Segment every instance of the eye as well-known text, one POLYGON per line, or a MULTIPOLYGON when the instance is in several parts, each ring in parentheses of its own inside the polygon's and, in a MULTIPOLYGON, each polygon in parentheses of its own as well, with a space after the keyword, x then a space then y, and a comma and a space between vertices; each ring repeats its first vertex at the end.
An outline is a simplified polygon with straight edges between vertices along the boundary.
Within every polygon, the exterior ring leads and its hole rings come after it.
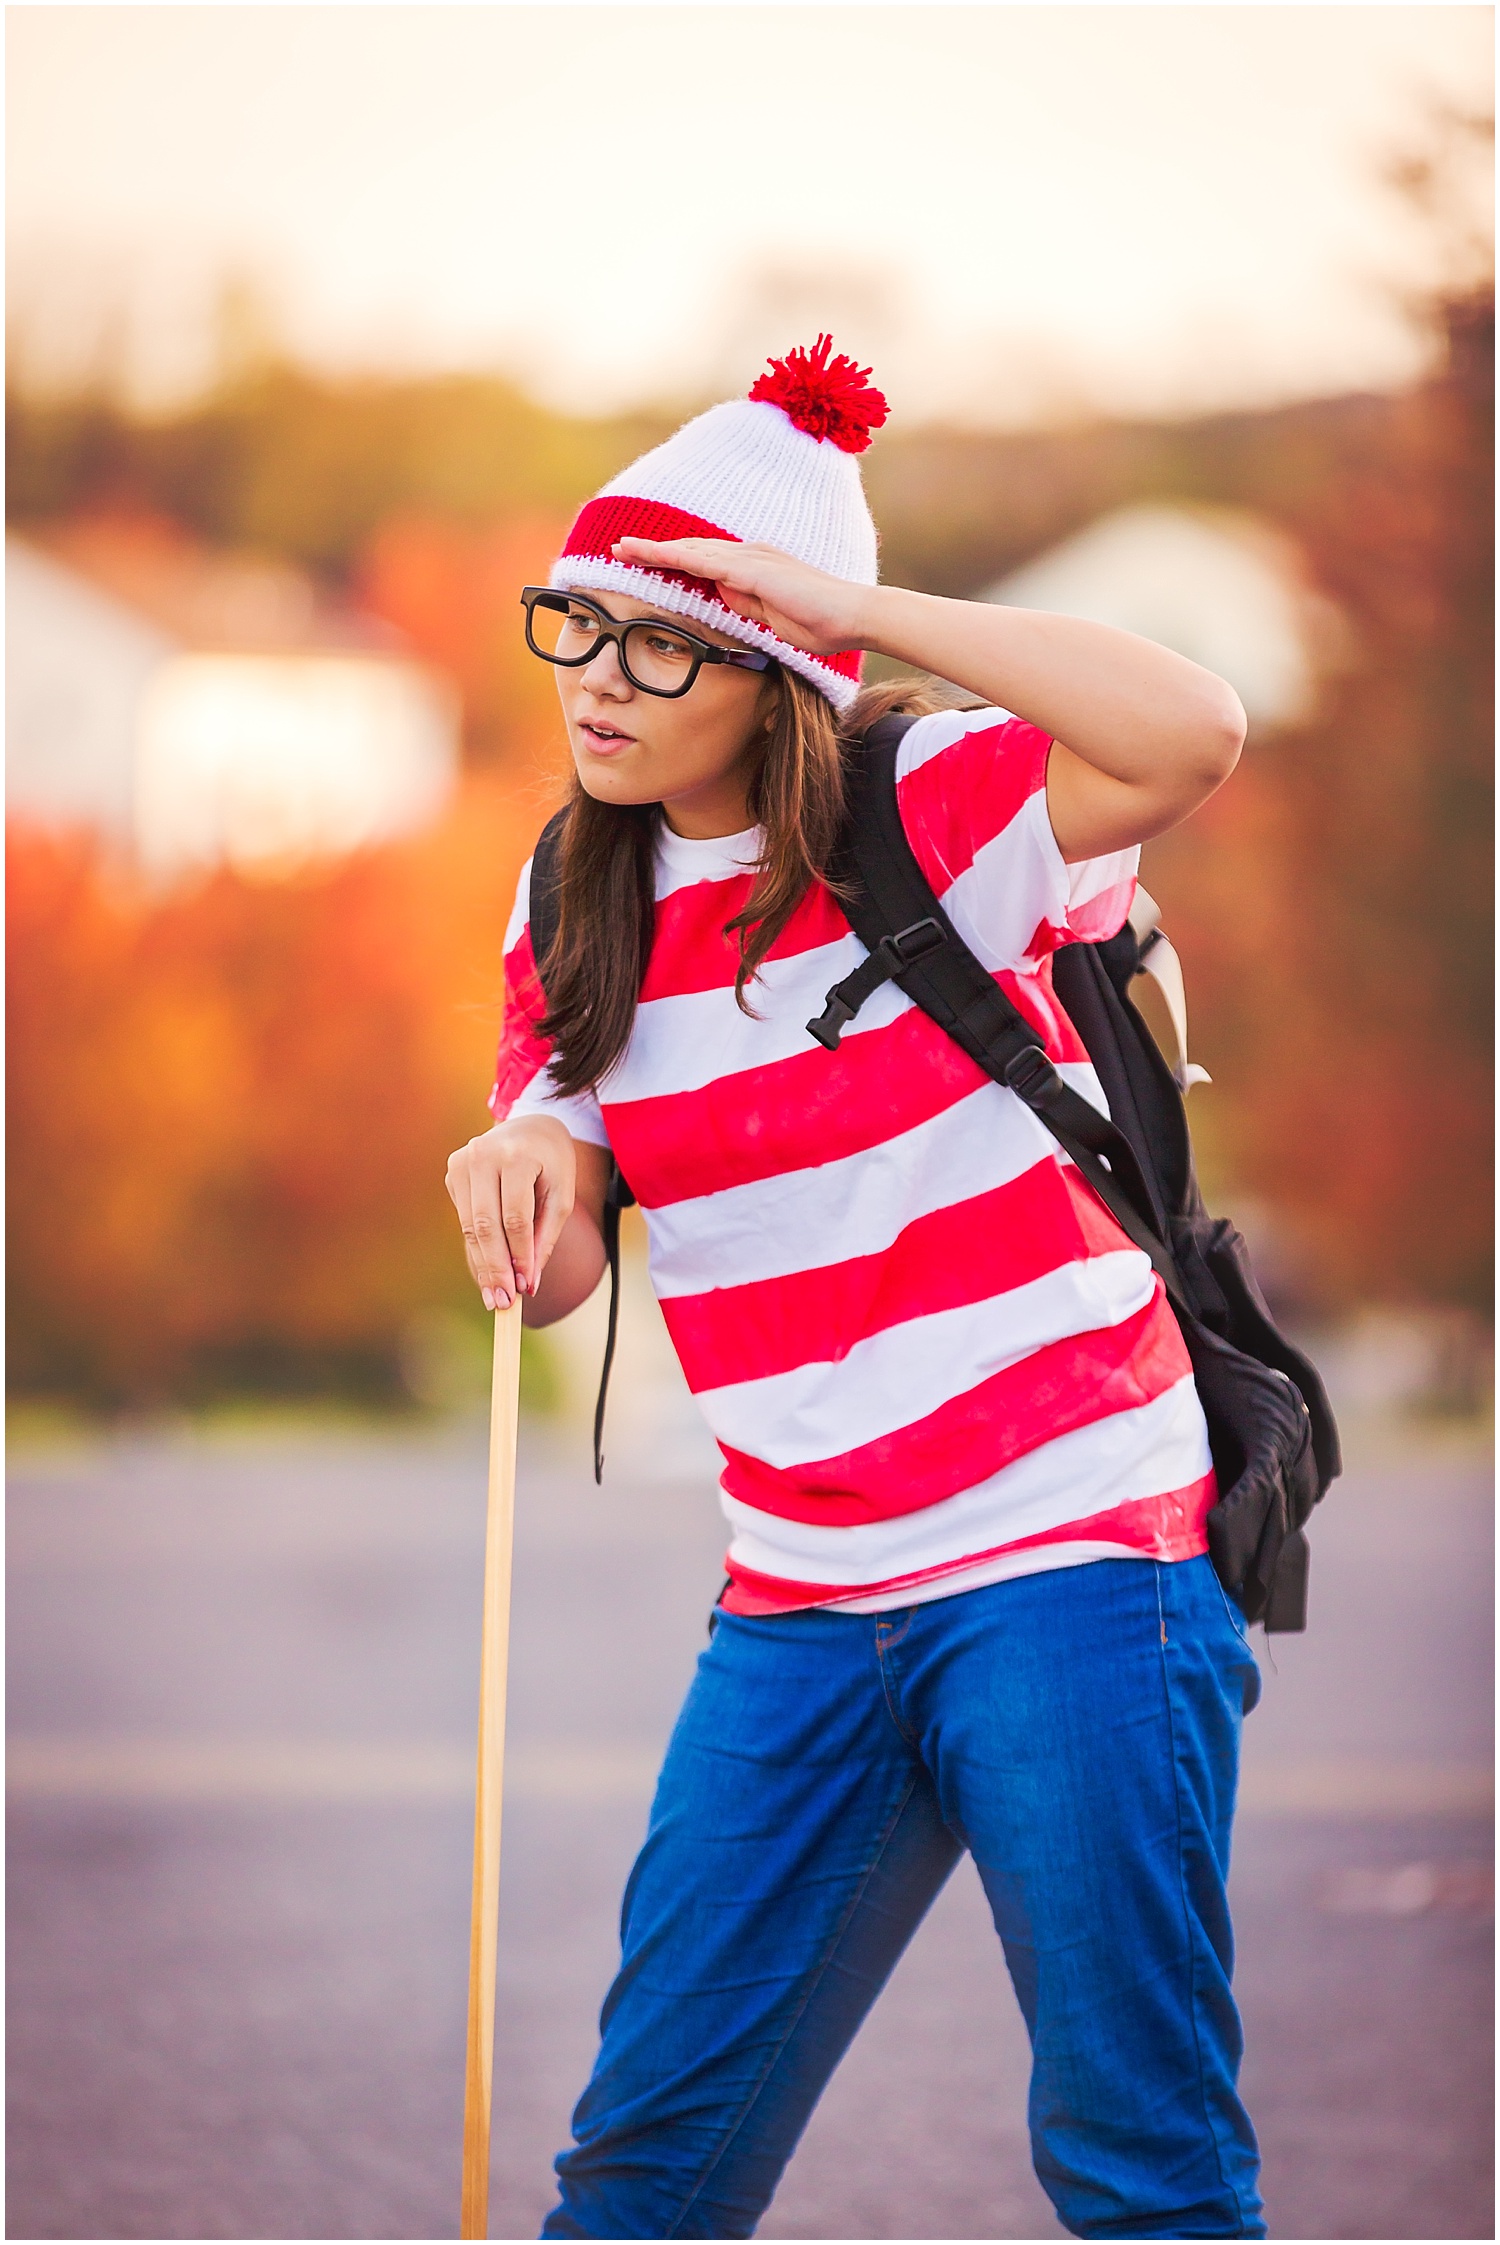
POLYGON ((663 660, 685 663, 691 660, 691 650, 685 642, 669 633, 652 631, 641 635, 643 642, 653 655, 663 660))

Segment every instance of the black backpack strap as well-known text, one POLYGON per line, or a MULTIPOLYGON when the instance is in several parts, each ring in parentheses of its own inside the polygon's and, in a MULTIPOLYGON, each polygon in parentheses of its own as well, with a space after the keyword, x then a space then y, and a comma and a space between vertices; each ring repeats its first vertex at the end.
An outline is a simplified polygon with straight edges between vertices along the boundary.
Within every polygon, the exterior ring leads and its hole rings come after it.
POLYGON ((545 989, 544 966, 557 932, 559 909, 558 899, 562 836, 567 814, 566 808, 554 814, 542 831, 532 856, 528 908, 528 916, 533 954, 539 976, 545 989))
POLYGON ((631 1204, 634 1199, 617 1163, 612 1159, 603 1205, 601 1227, 610 1282, 610 1294, 605 1345, 593 1425, 594 1471, 596 1485, 602 1485, 603 1462, 603 1435, 608 1391, 617 1338, 620 1286, 620 1219, 622 1207, 631 1204))
POLYGON ((1078 941, 1062 945, 1052 957, 1053 991, 1083 1043, 1099 1079, 1111 1118, 1137 1150, 1152 1196, 1156 1228, 1176 1246, 1175 1220, 1200 1205, 1183 1097, 1165 1059, 1130 996, 1132 982, 1139 969, 1139 950, 1128 921, 1118 934, 1102 943, 1078 941))
POLYGON ((896 785, 896 754, 911 717, 881 719, 849 756, 846 823, 832 870, 844 912, 871 956, 829 992, 825 1011, 808 1031, 830 1051, 870 994, 892 979, 994 1080, 1015 1092, 1056 1139, 1132 1242, 1149 1257, 1175 1307, 1188 1317, 1194 1314, 1160 1224, 1157 1199, 1134 1148, 1117 1125, 1066 1084, 1046 1054, 1037 1031, 1008 999, 953 927, 920 867, 901 820, 896 785))
MULTIPOLYGON (((600 1223, 611 1287, 605 1348, 595 1410, 593 1436, 595 1481, 602 1485, 603 1457, 602 1445, 607 1396, 617 1338, 620 1286, 620 1216, 623 1208, 634 1204, 635 1197, 612 1156, 600 1223)), ((557 929, 561 844, 566 811, 560 811, 547 823, 533 855, 528 914, 534 957, 539 978, 546 989, 546 965, 557 929)))

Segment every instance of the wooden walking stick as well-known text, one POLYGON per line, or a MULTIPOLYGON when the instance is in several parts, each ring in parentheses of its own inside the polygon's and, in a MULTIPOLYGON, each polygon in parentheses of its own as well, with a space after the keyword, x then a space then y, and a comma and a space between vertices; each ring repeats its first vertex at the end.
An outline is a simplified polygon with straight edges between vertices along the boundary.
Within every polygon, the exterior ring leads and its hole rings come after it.
POLYGON ((495 1313, 482 1633, 461 2213, 461 2239, 487 2239, 502 1797, 522 1318, 519 1298, 506 1310, 495 1313))

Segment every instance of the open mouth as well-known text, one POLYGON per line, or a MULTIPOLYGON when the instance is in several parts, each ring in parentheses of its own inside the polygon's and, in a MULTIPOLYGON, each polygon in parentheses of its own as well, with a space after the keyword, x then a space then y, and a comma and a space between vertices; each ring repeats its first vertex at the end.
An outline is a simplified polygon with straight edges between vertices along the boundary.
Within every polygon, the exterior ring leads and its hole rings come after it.
POLYGON ((616 727, 595 721, 580 721, 579 730, 590 747, 600 753, 609 753, 633 742, 634 737, 616 727))

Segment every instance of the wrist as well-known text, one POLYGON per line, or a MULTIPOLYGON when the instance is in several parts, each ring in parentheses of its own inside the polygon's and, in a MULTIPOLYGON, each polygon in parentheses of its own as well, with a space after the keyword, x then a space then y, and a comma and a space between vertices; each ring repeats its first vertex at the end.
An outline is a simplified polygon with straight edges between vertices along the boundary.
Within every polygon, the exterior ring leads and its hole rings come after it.
POLYGON ((557 1117, 539 1114, 509 1117, 493 1125, 490 1134, 502 1144, 521 1148, 552 1144, 571 1150, 572 1140, 564 1124, 557 1117))
POLYGON ((899 587, 877 586, 858 586, 849 643, 867 652, 887 654, 892 651, 887 643, 892 629, 897 627, 897 612, 894 606, 902 598, 899 587))
POLYGON ((866 651, 925 668, 936 668, 923 650, 928 633, 923 630, 923 611, 935 605, 930 597, 896 586, 878 586, 867 589, 865 608, 861 618, 862 629, 858 644, 866 651))

